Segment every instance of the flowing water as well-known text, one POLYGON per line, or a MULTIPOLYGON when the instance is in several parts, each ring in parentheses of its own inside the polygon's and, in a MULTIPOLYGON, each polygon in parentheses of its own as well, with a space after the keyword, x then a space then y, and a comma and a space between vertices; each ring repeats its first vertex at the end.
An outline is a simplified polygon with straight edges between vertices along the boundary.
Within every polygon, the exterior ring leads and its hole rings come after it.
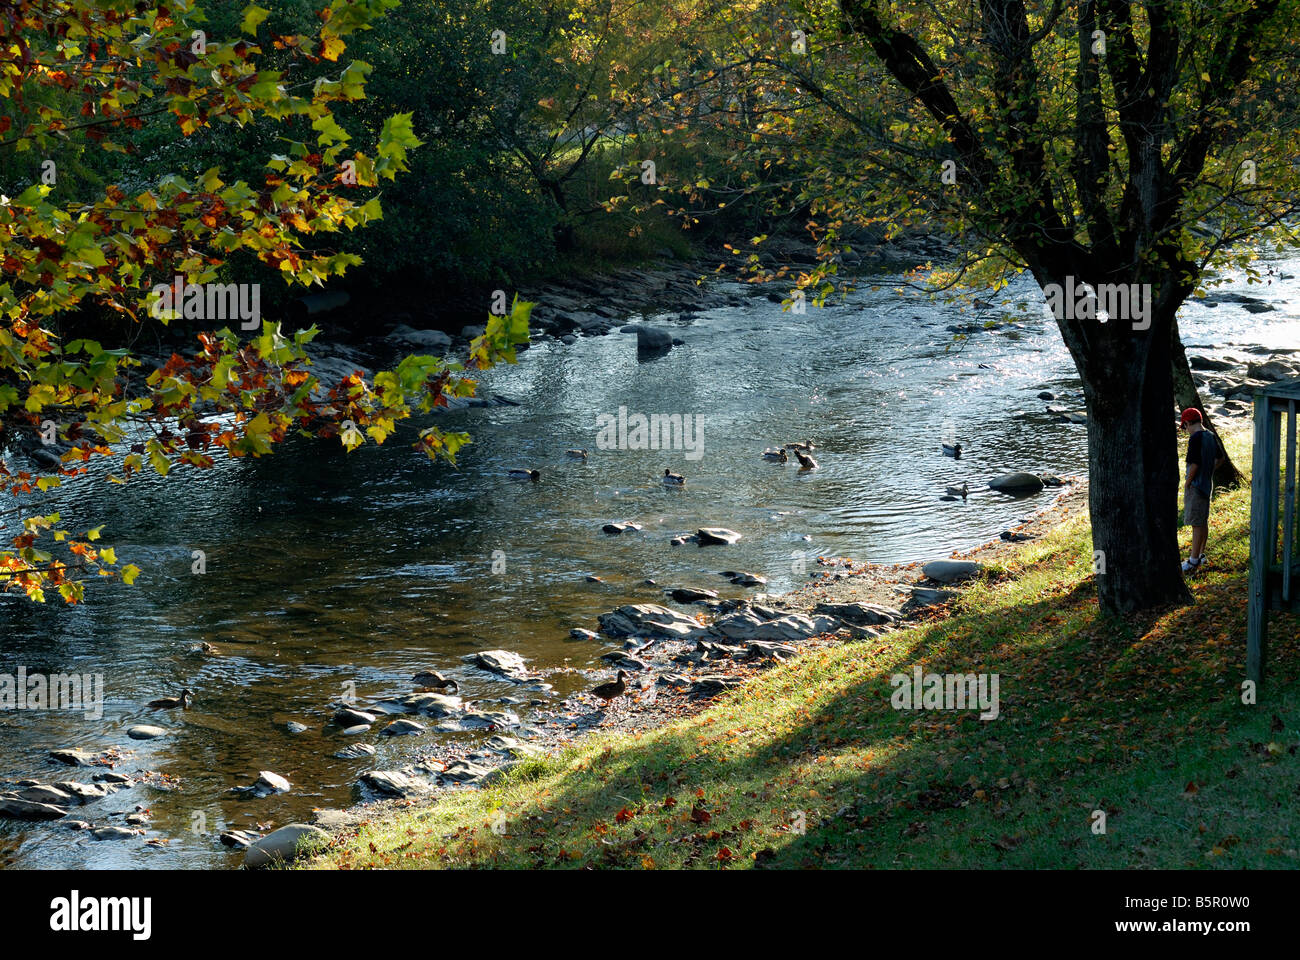
MULTIPOLYGON (((474 650, 505 648, 526 656, 532 668, 595 668, 610 646, 567 639, 571 627, 594 627, 596 615, 624 602, 663 602, 662 587, 697 586, 743 595, 717 574, 726 569, 760 572, 776 593, 800 584, 821 554, 881 562, 925 560, 982 543, 1050 501, 1051 491, 1022 501, 986 491, 987 479, 1008 469, 1076 476, 1086 469, 1085 428, 1047 415, 1037 393, 1050 389, 1078 409, 1078 380, 1035 287, 1013 287, 1032 305, 1018 324, 956 341, 947 326, 974 318, 896 289, 885 277, 841 305, 796 316, 761 298, 708 312, 673 329, 687 344, 658 359, 639 363, 631 336, 538 342, 517 364, 485 374, 485 388, 520 402, 447 414, 444 423, 474 435, 457 468, 431 464, 399 438, 346 455, 334 444, 291 441, 277 456, 114 486, 86 477, 51 498, 70 529, 105 523, 104 541, 145 570, 135 585, 93 584, 82 607, 0 598, 0 673, 103 673, 107 698, 102 719, 51 710, 0 712, 0 779, 87 780, 94 771, 65 768, 46 759, 51 747, 133 750, 118 769, 164 774, 171 789, 139 785, 71 814, 105 824, 141 804, 153 812, 147 837, 98 843, 65 826, 0 820, 0 866, 233 867, 241 860, 216 842, 219 831, 307 818, 313 808, 352 804, 359 772, 400 766, 434 736, 387 739, 370 733, 379 755, 353 762, 331 757, 346 741, 327 723, 332 702, 354 683, 359 700, 411 691, 414 671, 431 666, 457 675, 467 699, 530 695, 461 663, 474 650), (597 418, 631 414, 699 417, 700 456, 685 450, 598 449, 597 418), (764 446, 813 439, 821 469, 807 473, 759 459, 764 446), (293 781, 293 793, 254 800, 230 793, 266 768, 293 781), (744 535, 734 546, 670 546, 670 539, 705 525, 726 526, 744 535), (189 712, 158 713, 143 704, 188 686, 198 698, 189 712), (172 731, 158 741, 129 741, 125 728, 153 722, 172 731), (600 526, 625 519, 644 525, 640 533, 606 537, 600 526), (966 482, 973 493, 965 502, 940 502, 946 484, 966 482), (687 476, 685 488, 667 489, 659 479, 666 467, 687 476), (939 444, 955 437, 965 448, 960 461, 942 456, 939 444), (536 483, 506 477, 515 465, 541 470, 536 483), (191 574, 193 550, 206 554, 206 575, 191 574), (218 645, 216 657, 193 653, 200 640, 218 645), (591 451, 585 462, 565 458, 573 446, 591 451), (310 727, 296 736, 284 728, 293 719, 310 727)), ((1300 283, 1282 279, 1267 287, 1230 287, 1272 300, 1279 311, 1255 316, 1234 307, 1187 306, 1182 329, 1194 352, 1233 351, 1234 344, 1300 347, 1300 283)), ((550 677, 557 698, 593 682, 574 671, 550 677)), ((1300 274, 1295 260, 1274 265, 1300 274)))

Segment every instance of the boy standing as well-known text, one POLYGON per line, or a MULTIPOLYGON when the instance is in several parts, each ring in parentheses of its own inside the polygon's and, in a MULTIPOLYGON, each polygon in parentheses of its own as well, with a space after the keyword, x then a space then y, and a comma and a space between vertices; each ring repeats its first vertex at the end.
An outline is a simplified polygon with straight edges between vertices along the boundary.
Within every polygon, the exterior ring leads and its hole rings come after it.
POLYGON ((1188 431, 1189 437, 1186 459, 1187 467, 1187 478, 1184 491, 1184 520, 1192 529, 1190 557, 1182 564, 1183 573, 1190 573, 1205 564, 1204 551, 1208 538, 1208 517, 1215 469, 1222 463, 1226 455, 1217 436, 1204 428, 1201 411, 1189 407, 1181 415, 1180 426, 1188 431))

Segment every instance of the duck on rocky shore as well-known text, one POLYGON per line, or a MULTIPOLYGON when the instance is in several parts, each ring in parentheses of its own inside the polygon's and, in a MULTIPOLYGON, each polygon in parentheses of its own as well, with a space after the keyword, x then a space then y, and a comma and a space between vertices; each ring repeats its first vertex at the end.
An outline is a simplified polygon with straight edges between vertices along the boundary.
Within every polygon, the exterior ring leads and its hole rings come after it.
POLYGON ((536 481, 540 479, 540 472, 535 469, 512 468, 507 472, 511 478, 516 479, 536 481))
POLYGON ((188 710, 194 694, 188 688, 184 688, 179 697, 166 697, 157 699, 149 702, 148 707, 155 709, 172 709, 179 708, 188 710))
POLYGON ((599 685, 590 692, 607 703, 619 697, 623 696, 626 691, 626 671, 619 669, 615 680, 599 685))
POLYGON ((686 481, 684 476, 679 474, 675 474, 666 468, 663 475, 663 484, 671 486, 680 486, 684 485, 686 481))

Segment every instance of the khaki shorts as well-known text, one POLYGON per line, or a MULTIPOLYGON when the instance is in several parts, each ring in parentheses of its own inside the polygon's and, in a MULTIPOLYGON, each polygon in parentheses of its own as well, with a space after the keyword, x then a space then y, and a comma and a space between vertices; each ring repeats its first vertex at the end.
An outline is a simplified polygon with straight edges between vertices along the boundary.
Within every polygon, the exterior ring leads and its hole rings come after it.
POLYGON ((1184 496, 1184 520, 1187 525, 1194 527, 1208 527, 1208 521, 1210 501, 1201 491, 1194 486, 1190 486, 1185 489, 1184 496))

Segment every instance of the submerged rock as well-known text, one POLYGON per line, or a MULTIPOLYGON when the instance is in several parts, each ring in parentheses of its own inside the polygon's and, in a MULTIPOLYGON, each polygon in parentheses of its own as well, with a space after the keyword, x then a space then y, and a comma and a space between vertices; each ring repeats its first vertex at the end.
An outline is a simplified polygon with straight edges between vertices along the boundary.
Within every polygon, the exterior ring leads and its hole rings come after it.
POLYGON ((998 476, 989 482, 989 488, 999 492, 1015 494, 1038 493, 1045 487, 1042 481, 1038 476, 1025 472, 1013 472, 998 476))
POLYGON ((250 786, 233 788, 234 792, 250 793, 258 797, 264 797, 269 795, 289 792, 292 787, 291 783, 283 777, 270 771, 260 771, 258 780, 250 786))
POLYGON ((388 736, 394 736, 417 735, 425 732, 426 728, 421 724, 415 721, 407 719, 398 719, 384 728, 383 733, 388 736))
MULTIPOLYGON (((453 728, 461 731, 479 729, 501 729, 518 726, 520 722, 518 715, 509 711, 485 711, 469 710, 451 722, 453 728)), ((448 724, 442 724, 439 729, 449 729, 448 724)))
POLYGON ((706 600, 719 598, 717 592, 705 589, 683 588, 677 588, 669 591, 669 595, 675 602, 686 604, 697 603, 706 600))
POLYGON ((610 535, 619 535, 626 532, 637 532, 643 529, 642 525, 630 522, 623 523, 611 523, 605 524, 602 528, 603 532, 610 535))
POLYGON ((12 796, 19 799, 35 803, 67 806, 74 801, 71 795, 52 786, 38 784, 26 786, 12 792, 12 796))
POLYGON ((58 749, 50 752, 51 759, 70 765, 79 766, 89 766, 96 760, 98 755, 80 749, 58 749))
POLYGON ((60 819, 67 816, 68 810, 48 803, 26 800, 11 796, 0 796, 0 817, 24 820, 47 820, 60 819))
POLYGON ((163 728, 151 725, 134 725, 127 728, 126 733, 130 738, 140 740, 147 740, 159 738, 167 735, 168 731, 163 728))
POLYGON ((487 671, 517 682, 524 682, 535 678, 527 672, 525 660, 518 654, 503 650, 488 650, 465 656, 463 659, 487 671))
POLYGON ((101 783, 87 784, 65 781, 55 783, 55 788, 71 798, 76 804, 85 804, 105 798, 115 791, 109 780, 110 786, 105 786, 101 783))
POLYGON ((91 829, 90 834, 97 841, 129 839, 142 834, 143 830, 110 825, 91 829))
POLYGON ((222 833, 219 837, 219 841, 224 845, 236 849, 246 849, 261 838, 261 834, 252 831, 242 830, 233 830, 222 833))
POLYGON ((376 752, 374 747, 363 743, 355 743, 336 752, 333 756, 340 759, 358 759, 364 757, 373 756, 376 752))
POLYGON ((463 702, 460 697, 429 692, 410 696, 403 701, 404 706, 411 711, 439 719, 457 714, 463 710, 463 702))
POLYGON ((637 340, 638 355, 654 355, 666 353, 670 350, 673 344, 671 334, 667 331, 642 324, 632 323, 622 327, 620 332, 629 333, 636 333, 637 340))
POLYGON ((377 718, 375 714, 350 708, 342 708, 335 712, 332 719, 335 724, 344 728, 349 728, 360 725, 369 725, 374 723, 377 718))

